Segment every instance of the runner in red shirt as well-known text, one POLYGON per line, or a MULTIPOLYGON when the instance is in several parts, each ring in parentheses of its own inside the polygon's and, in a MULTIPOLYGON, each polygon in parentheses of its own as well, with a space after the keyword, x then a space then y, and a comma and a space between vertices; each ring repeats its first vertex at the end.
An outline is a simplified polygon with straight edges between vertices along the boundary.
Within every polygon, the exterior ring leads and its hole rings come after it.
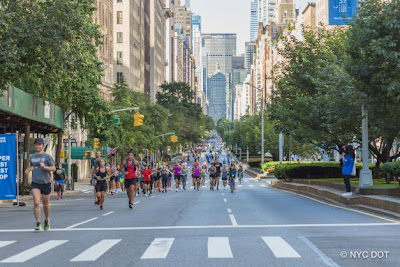
POLYGON ((152 170, 151 170, 149 165, 147 165, 145 170, 142 171, 143 178, 145 191, 147 197, 150 193, 150 189, 149 191, 151 179, 150 175, 151 176, 153 174, 152 170))
POLYGON ((127 195, 129 200, 129 208, 132 209, 135 195, 135 188, 138 183, 138 178, 137 180, 136 172, 137 168, 136 167, 137 163, 134 159, 133 152, 129 152, 128 154, 128 158, 125 162, 124 164, 125 178, 124 184, 127 191, 127 195))

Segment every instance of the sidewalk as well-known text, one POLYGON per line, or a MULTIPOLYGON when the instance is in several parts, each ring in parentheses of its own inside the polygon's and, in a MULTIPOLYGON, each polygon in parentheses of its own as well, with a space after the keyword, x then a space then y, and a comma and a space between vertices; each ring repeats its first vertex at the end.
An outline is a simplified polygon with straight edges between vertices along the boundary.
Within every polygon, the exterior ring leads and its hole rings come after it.
POLYGON ((363 195, 356 193, 349 197, 343 197, 342 194, 345 191, 327 186, 295 182, 285 182, 278 180, 271 183, 271 187, 279 189, 292 191, 328 200, 334 202, 377 213, 385 216, 394 217, 400 219, 400 198, 395 196, 375 195, 363 195))
MULTIPOLYGON (((88 191, 93 192, 93 188, 95 188, 91 185, 90 184, 90 180, 92 179, 84 179, 75 183, 74 190, 65 190, 64 193, 66 195, 71 195, 88 192, 88 191)), ((27 195, 25 196, 21 196, 19 197, 19 201, 24 201, 24 202, 28 201, 32 201, 32 195, 27 195)), ((7 204, 12 203, 17 201, 15 200, 0 200, 0 204, 7 204)), ((52 191, 51 196, 52 197, 56 197, 57 193, 52 191)))

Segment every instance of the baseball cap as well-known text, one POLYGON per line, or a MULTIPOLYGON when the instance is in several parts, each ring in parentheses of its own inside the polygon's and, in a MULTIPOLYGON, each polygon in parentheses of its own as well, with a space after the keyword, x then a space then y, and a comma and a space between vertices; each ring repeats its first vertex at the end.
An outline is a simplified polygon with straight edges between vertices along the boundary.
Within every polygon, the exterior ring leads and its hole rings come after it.
POLYGON ((34 144, 38 144, 36 143, 40 144, 44 144, 44 140, 41 138, 36 138, 34 142, 34 144))

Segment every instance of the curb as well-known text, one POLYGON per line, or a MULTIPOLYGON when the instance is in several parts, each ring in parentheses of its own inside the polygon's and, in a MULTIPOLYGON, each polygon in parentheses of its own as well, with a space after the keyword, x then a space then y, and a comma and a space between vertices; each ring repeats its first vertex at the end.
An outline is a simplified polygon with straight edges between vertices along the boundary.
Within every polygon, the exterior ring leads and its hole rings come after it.
POLYGON ((330 202, 337 204, 345 205, 350 207, 359 209, 380 214, 389 217, 400 219, 400 203, 390 201, 376 198, 370 196, 356 195, 352 197, 347 198, 329 190, 325 190, 321 188, 317 188, 305 185, 299 185, 286 183, 279 181, 271 184, 271 187, 278 189, 291 191, 305 195, 310 195, 314 197, 323 199, 330 202))

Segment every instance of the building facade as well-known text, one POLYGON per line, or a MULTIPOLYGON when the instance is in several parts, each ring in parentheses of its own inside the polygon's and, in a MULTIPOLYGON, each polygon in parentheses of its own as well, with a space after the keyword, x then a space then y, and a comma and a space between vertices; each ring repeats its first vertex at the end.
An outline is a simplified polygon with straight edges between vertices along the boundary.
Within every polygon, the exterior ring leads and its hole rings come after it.
POLYGON ((227 82, 226 76, 218 68, 215 73, 208 78, 208 83, 207 98, 209 102, 207 114, 213 118, 215 124, 221 119, 226 119, 227 115, 227 109, 226 100, 227 92, 226 88, 227 82))
POLYGON ((150 2, 138 0, 126 1, 121 0, 114 3, 114 46, 114 79, 116 83, 121 82, 122 78, 126 81, 130 89, 139 92, 150 94, 150 2))
POLYGON ((113 40, 113 0, 96 0, 96 10, 93 15, 93 22, 99 25, 101 34, 102 44, 99 45, 98 56, 103 66, 104 72, 101 78, 102 83, 99 85, 99 89, 101 97, 107 101, 111 101, 112 98, 111 91, 114 81, 114 75, 113 71, 114 67, 113 49, 114 45, 113 40))
POLYGON ((250 41, 252 41, 256 39, 257 37, 258 26, 259 16, 259 9, 258 5, 259 0, 253 0, 251 1, 250 20, 250 41))
POLYGON ((275 16, 275 22, 279 25, 287 25, 293 23, 295 23, 296 19, 296 14, 295 1, 293 0, 277 0, 275 16))
POLYGON ((313 30, 315 30, 316 26, 317 26, 316 19, 316 4, 314 3, 308 3, 304 8, 301 13, 303 18, 303 26, 306 28, 313 30))

